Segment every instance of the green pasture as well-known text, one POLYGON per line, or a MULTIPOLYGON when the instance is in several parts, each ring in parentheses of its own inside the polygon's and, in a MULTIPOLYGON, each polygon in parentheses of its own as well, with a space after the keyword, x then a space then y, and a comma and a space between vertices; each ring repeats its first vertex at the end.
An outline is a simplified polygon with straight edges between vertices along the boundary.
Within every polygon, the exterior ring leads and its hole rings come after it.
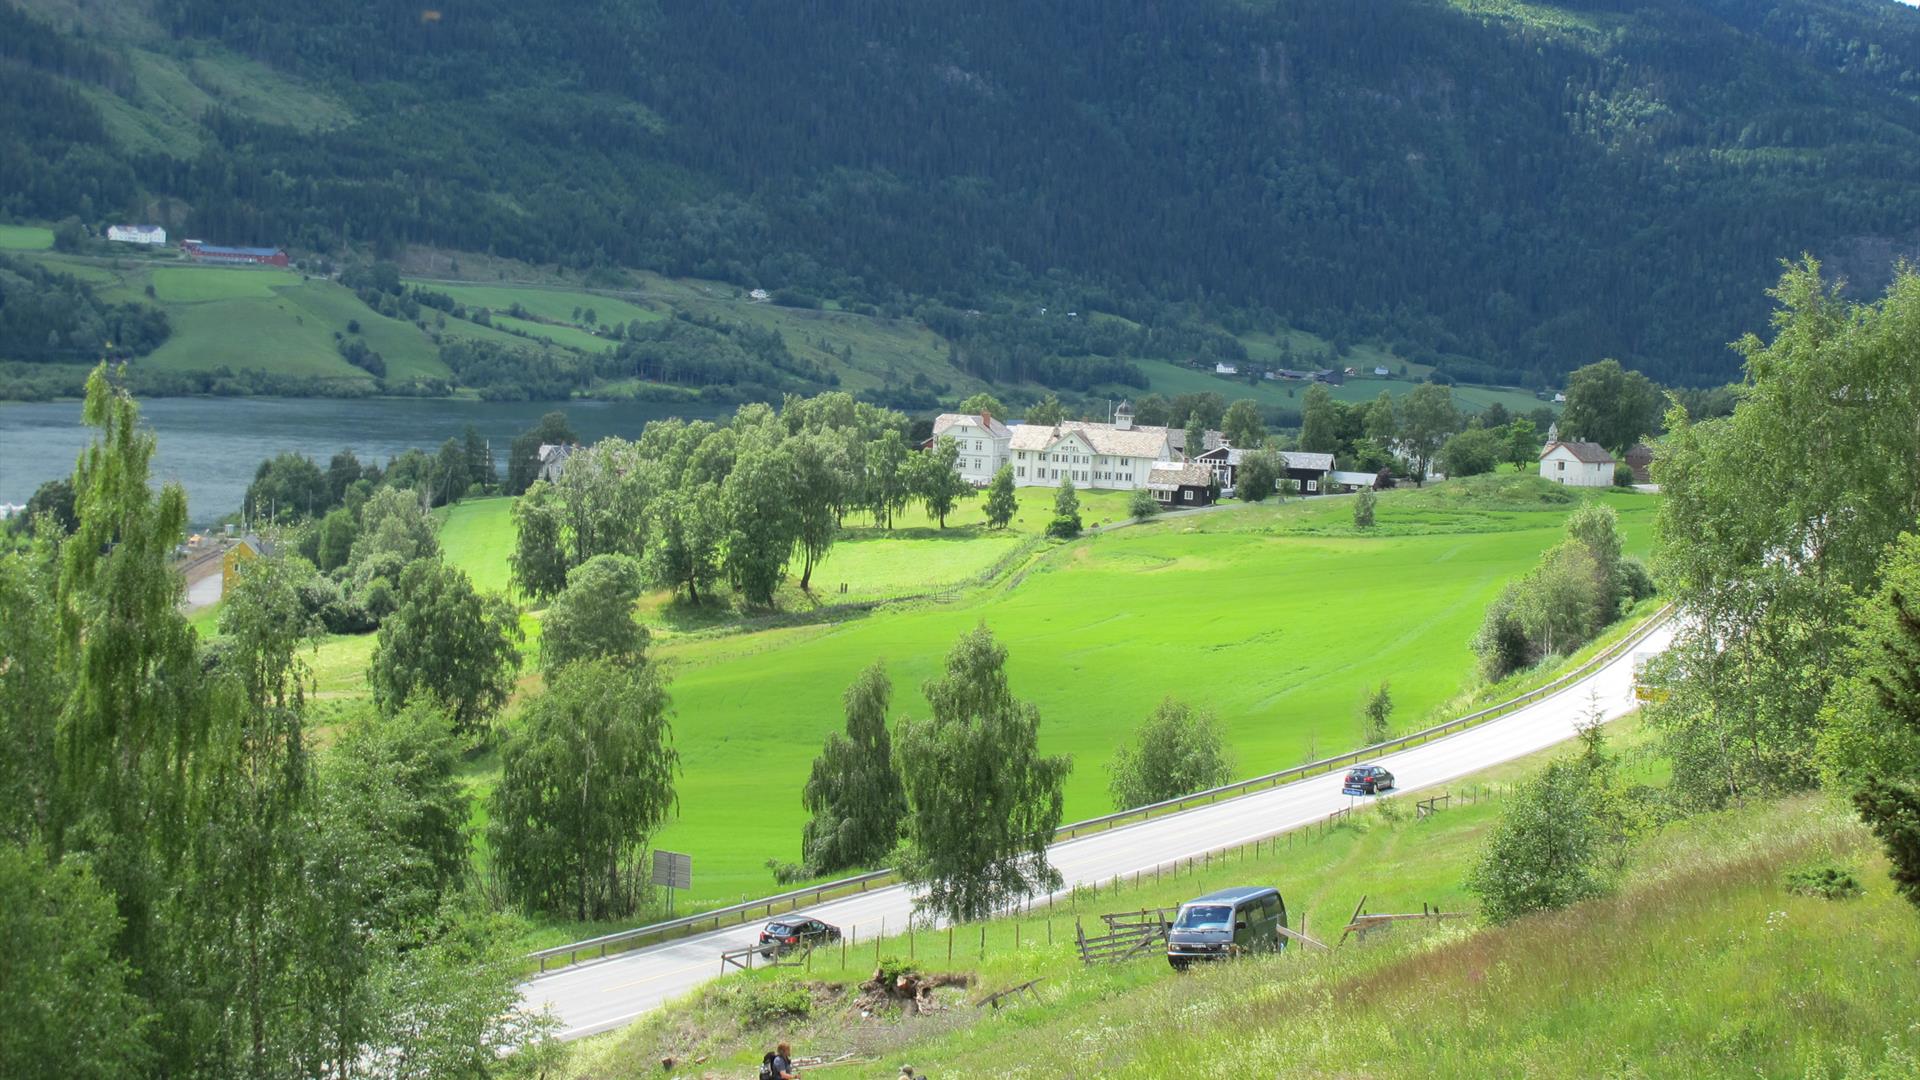
MULTIPOLYGON (((1159 360, 1134 360, 1148 376, 1151 391, 1170 398, 1179 394, 1215 392, 1230 402, 1245 398, 1267 405, 1298 410, 1303 406, 1305 391, 1312 383, 1262 380, 1252 385, 1243 377, 1227 377, 1159 360)), ((1482 411, 1497 401, 1513 412, 1525 413, 1544 404, 1525 391, 1508 388, 1459 385, 1452 387, 1456 404, 1466 412, 1482 411)), ((1329 387, 1334 399, 1345 402, 1373 401, 1384 388, 1397 399, 1411 392, 1419 383, 1399 378, 1378 378, 1369 376, 1349 378, 1343 385, 1329 387)), ((1115 388, 1114 393, 1138 396, 1139 390, 1115 388)), ((1364 368, 1348 359, 1348 363, 1364 371, 1371 371, 1371 361, 1364 368)), ((1389 359, 1390 366, 1397 372, 1399 361, 1389 359)))
POLYGON ((617 347, 616 342, 572 326, 536 322, 498 314, 491 316, 493 325, 504 330, 517 331, 533 341, 584 352, 607 352, 617 347))
MULTIPOLYGON (((895 686, 894 717, 926 712, 919 690, 961 633, 984 623, 1009 650, 1009 676, 1016 693, 1039 706, 1045 750, 1075 757, 1066 791, 1069 820, 1108 811, 1104 767, 1115 746, 1162 696, 1174 693, 1219 712, 1246 776, 1345 749, 1358 741, 1357 706, 1365 689, 1389 679, 1401 728, 1469 688, 1475 678, 1467 644, 1494 594, 1558 539, 1566 505, 1513 514, 1500 531, 1448 529, 1374 537, 1285 535, 1295 515, 1339 512, 1300 502, 1161 521, 1060 548, 1016 588, 1000 587, 971 603, 917 605, 834 624, 663 643, 655 652, 672 670, 677 743, 682 759, 681 816, 658 837, 662 847, 693 852, 705 870, 696 879, 696 899, 730 900, 769 889, 766 859, 796 860, 803 814, 797 795, 819 742, 842 723, 840 695, 857 672, 876 658, 886 658, 895 686)), ((1650 501, 1623 516, 1630 550, 1646 549, 1650 501)), ((1390 493, 1381 498, 1381 522, 1390 526, 1405 495, 1390 493)))
POLYGON ((511 515, 514 500, 506 497, 468 498, 455 505, 435 511, 441 522, 438 537, 444 561, 464 569, 478 590, 506 592, 511 586, 508 558, 513 548, 515 535, 511 515))
POLYGON ((292 270, 261 267, 186 266, 157 268, 150 273, 157 299, 165 303, 190 303, 246 299, 272 299, 279 287, 298 286, 302 275, 292 270))
MULTIPOLYGON (((187 266, 155 268, 148 272, 157 299, 168 312, 174 330, 167 343, 141 362, 163 370, 204 371, 223 366, 236 370, 251 367, 292 375, 355 379, 369 378, 340 355, 335 334, 350 335, 349 325, 359 323, 359 337, 386 359, 389 378, 450 377, 433 343, 418 326, 379 314, 361 302, 349 289, 330 281, 284 270, 187 266)), ((125 290, 137 291, 139 272, 126 272, 125 290)))
POLYGON ((52 248, 53 238, 52 230, 41 226, 0 224, 0 250, 27 251, 46 250, 52 248))
MULTIPOLYGON (((420 287, 449 295, 464 306, 489 308, 496 317, 506 312, 516 303, 532 315, 571 324, 585 325, 581 317, 574 314, 575 310, 594 309, 599 325, 637 321, 648 322, 662 319, 661 313, 648 307, 607 295, 532 285, 481 285, 447 284, 434 281, 416 281, 420 287)), ((586 335, 603 348, 605 340, 586 335)))

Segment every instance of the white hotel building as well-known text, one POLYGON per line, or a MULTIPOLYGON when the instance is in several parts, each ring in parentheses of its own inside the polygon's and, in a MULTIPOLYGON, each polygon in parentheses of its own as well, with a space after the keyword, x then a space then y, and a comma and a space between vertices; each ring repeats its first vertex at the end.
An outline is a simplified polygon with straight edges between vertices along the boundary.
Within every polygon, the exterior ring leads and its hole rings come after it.
POLYGON ((971 482, 985 485, 1002 465, 1011 465, 1016 486, 1058 486, 1062 478, 1070 476, 1076 486, 1124 490, 1145 489, 1155 466, 1167 467, 1176 460, 1167 427, 1134 426, 1131 407, 1123 401, 1110 424, 1068 421, 1055 425, 1003 424, 986 415, 945 414, 935 419, 933 437, 952 436, 960 448, 959 475, 971 482))

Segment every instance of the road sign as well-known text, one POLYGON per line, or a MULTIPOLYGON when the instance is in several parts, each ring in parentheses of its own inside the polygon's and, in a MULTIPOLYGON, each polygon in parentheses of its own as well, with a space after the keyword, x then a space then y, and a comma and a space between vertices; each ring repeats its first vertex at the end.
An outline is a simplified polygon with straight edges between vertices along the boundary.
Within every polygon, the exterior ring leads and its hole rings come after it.
MULTIPOLYGON (((691 857, 687 854, 656 850, 652 859, 652 884, 670 889, 691 889, 691 857)), ((668 894, 669 912, 672 905, 672 895, 671 890, 668 894)))

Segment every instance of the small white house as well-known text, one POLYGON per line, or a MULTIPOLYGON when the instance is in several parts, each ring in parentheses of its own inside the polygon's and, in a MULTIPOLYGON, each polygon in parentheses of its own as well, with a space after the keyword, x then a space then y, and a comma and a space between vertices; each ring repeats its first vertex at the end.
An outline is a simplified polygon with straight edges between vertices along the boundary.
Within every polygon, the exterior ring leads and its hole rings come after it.
POLYGON ((167 240, 165 228, 155 225, 110 225, 107 230, 107 239, 113 241, 146 245, 165 245, 167 240))
POLYGON ((1377 365, 1373 370, 1373 374, 1377 377, 1388 377, 1391 373, 1388 367, 1384 365, 1377 365))
POLYGON ((1214 372, 1216 375, 1233 376, 1238 374, 1237 365, 1223 362, 1216 362, 1214 372))
POLYGON ((748 296, 751 302, 764 303, 770 301, 770 293, 766 290, 762 288, 756 288, 749 291, 748 296))
POLYGON ((1614 483, 1615 461, 1611 454, 1598 444, 1587 442, 1551 441, 1543 449, 1540 456, 1540 477, 1571 486, 1594 487, 1609 487, 1614 483))

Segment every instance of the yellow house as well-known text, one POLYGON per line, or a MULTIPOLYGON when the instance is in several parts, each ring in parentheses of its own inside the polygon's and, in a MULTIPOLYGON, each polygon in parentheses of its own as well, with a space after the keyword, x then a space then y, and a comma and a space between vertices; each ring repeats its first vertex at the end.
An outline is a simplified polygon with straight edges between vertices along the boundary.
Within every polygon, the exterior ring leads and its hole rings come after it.
POLYGON ((248 534, 239 541, 222 556, 222 589, 223 595, 234 587, 237 571, 242 561, 273 554, 274 545, 255 534, 248 534))

